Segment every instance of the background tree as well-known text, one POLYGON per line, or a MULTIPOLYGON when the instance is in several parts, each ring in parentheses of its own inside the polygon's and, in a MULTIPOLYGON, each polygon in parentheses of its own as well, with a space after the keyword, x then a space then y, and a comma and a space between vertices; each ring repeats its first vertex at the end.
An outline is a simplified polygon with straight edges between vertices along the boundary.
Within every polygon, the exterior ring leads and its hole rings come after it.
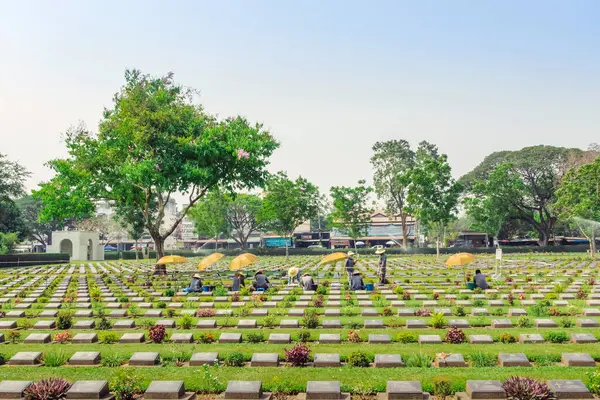
POLYGON ((261 227, 258 216, 263 205, 262 199, 258 195, 238 193, 232 195, 228 195, 226 214, 226 219, 229 226, 229 237, 233 239, 242 249, 247 249, 249 237, 261 227))
POLYGON ((230 228, 228 224, 227 217, 228 199, 226 195, 219 190, 215 189, 207 194, 205 197, 190 209, 189 216, 194 223, 196 233, 203 235, 210 239, 214 238, 215 242, 215 252, 218 247, 218 240, 221 235, 229 236, 229 232, 230 228))
MULTIPOLYGON (((27 228, 21 213, 14 200, 18 197, 24 194, 24 183, 26 178, 30 175, 28 171, 17 162, 9 160, 6 155, 0 153, 0 232, 5 233, 17 233, 20 240, 27 236, 27 228)), ((12 236, 5 241, 8 243, 12 236)), ((8 249, 7 245, 4 249, 8 249)))
POLYGON ((0 232, 0 255, 8 254, 12 252, 16 246, 19 240, 17 233, 13 232, 8 233, 0 232))
POLYGON ((600 156, 593 163, 580 166, 581 167, 571 169, 564 177, 561 187, 557 191, 557 201, 556 206, 560 210, 563 217, 574 222, 584 236, 589 240, 590 246, 590 253, 593 258, 596 254, 596 239, 600 234, 600 156))
POLYGON ((242 116, 220 120, 206 113, 201 106, 193 103, 194 91, 174 83, 172 74, 155 78, 134 70, 125 73, 126 83, 115 96, 112 108, 106 109, 97 134, 92 134, 82 127, 71 130, 65 135, 69 158, 52 160, 49 165, 57 174, 50 182, 43 184, 39 194, 43 201, 46 213, 43 219, 60 215, 71 205, 71 215, 82 203, 88 208, 93 201, 102 200, 113 201, 118 216, 121 208, 135 207, 141 210, 146 228, 154 241, 158 258, 164 256, 164 242, 174 231, 190 209, 211 190, 217 187, 230 191, 236 188, 250 188, 264 183, 268 159, 279 144, 259 125, 250 125, 242 116), (164 223, 165 207, 175 192, 187 195, 188 205, 174 222, 164 223), (73 198, 87 200, 89 203, 73 201, 73 198))
POLYGON ((333 211, 330 216, 333 222, 332 226, 338 228, 342 233, 346 234, 353 239, 356 248, 356 243, 357 239, 367 234, 373 210, 368 204, 368 197, 374 190, 370 187, 365 185, 365 180, 360 180, 357 187, 331 187, 330 194, 333 200, 333 211))
POLYGON ((139 260, 139 256, 138 241, 146 234, 145 221, 144 216, 140 209, 133 207, 121 207, 119 210, 121 214, 114 217, 121 227, 126 230, 128 238, 134 241, 134 248, 136 260, 139 260))
POLYGON ((286 258, 289 253, 288 238, 292 237, 294 231, 298 226, 314 217, 317 213, 317 205, 319 194, 318 188, 300 176, 294 181, 290 179, 284 172, 279 172, 269 177, 266 187, 266 194, 263 200, 263 205, 259 214, 259 221, 267 230, 271 230, 284 237, 286 245, 286 258))
POLYGON ((410 208, 407 202, 408 193, 411 181, 411 175, 415 160, 415 153, 410 148, 410 144, 405 140, 391 140, 384 142, 376 142, 372 149, 374 153, 370 160, 374 168, 373 177, 375 191, 380 199, 385 202, 386 209, 389 215, 399 216, 402 230, 402 242, 403 248, 407 248, 407 242, 408 228, 406 222, 410 212, 410 208))
POLYGON ((463 187, 452 178, 450 165, 445 154, 439 154, 436 146, 422 141, 416 153, 416 163, 411 175, 411 185, 408 197, 408 201, 414 206, 416 216, 427 228, 429 233, 435 237, 436 243, 436 251, 438 258, 440 243, 444 237, 448 223, 454 219, 459 197, 463 187))
MULTIPOLYGON (((492 195, 496 198, 489 204, 499 204, 508 210, 507 218, 520 220, 528 224, 538 233, 539 244, 543 246, 547 245, 558 216, 554 209, 556 198, 555 193, 565 172, 569 159, 583 155, 583 150, 548 146, 534 146, 515 151, 506 151, 492 154, 484 159, 482 163, 472 171, 461 178, 460 182, 466 185, 468 189, 481 199, 492 195)), ((504 210, 487 208, 487 213, 502 212, 504 210)))
POLYGON ((51 244, 52 234, 53 231, 57 231, 67 226, 71 226, 70 221, 58 220, 53 220, 46 222, 40 222, 40 212, 42 208, 42 202, 29 195, 22 197, 15 202, 19 209, 20 209, 23 221, 26 227, 27 236, 32 240, 39 242, 44 247, 51 244))

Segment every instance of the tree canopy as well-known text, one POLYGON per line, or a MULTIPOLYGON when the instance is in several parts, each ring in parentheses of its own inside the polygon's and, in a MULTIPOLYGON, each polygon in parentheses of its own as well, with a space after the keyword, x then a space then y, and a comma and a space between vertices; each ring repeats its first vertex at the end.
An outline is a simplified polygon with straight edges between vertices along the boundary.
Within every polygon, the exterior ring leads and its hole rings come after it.
POLYGON ((189 216, 194 223, 196 233, 206 236, 207 238, 215 240, 215 250, 218 247, 217 242, 220 235, 228 236, 229 232, 229 226, 227 220, 227 216, 228 198, 219 190, 217 189, 209 192, 206 196, 190 209, 189 216))
POLYGON ((146 229, 154 240, 158 258, 164 254, 164 240, 171 235, 190 208, 212 189, 218 187, 230 190, 255 187, 264 183, 267 175, 266 168, 269 158, 278 145, 271 135, 259 124, 250 124, 245 118, 238 116, 225 119, 219 119, 205 112, 201 106, 194 103, 195 91, 176 84, 171 73, 160 77, 152 77, 137 70, 128 70, 125 74, 126 83, 115 96, 112 107, 105 110, 96 135, 81 126, 68 131, 65 139, 69 158, 50 160, 49 165, 57 174, 51 181, 42 185, 36 194, 44 203, 42 219, 79 215, 93 208, 93 202, 100 200, 113 201, 117 216, 134 207, 141 211, 146 229), (188 198, 188 206, 182 210, 180 217, 171 223, 164 223, 165 207, 174 193, 184 193, 188 198))
POLYGON ((330 192, 333 202, 333 211, 331 214, 332 225, 355 240, 367 234, 373 210, 368 203, 368 197, 373 192, 372 188, 366 185, 364 180, 359 180, 357 187, 347 187, 341 186, 335 187, 331 187, 330 192))

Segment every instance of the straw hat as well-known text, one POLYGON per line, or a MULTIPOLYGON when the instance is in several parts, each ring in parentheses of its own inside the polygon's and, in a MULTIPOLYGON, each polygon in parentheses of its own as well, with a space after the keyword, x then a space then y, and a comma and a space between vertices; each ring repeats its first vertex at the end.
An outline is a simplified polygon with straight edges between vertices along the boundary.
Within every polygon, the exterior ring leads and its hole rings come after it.
POLYGON ((351 251, 350 251, 346 254, 350 257, 353 257, 351 256, 355 255, 355 253, 351 251))
POLYGON ((356 271, 352 274, 355 275, 360 275, 360 272, 356 271))
POLYGON ((383 248, 378 248, 375 253, 376 255, 380 255, 385 253, 386 250, 383 248))
POLYGON ((193 278, 200 279, 201 279, 200 275, 197 273, 193 275, 193 278))

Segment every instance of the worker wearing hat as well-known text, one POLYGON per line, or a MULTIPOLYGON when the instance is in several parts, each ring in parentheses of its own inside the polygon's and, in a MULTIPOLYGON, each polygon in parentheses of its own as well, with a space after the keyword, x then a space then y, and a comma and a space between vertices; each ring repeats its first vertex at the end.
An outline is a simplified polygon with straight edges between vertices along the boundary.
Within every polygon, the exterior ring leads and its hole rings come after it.
POLYGON ((354 267, 356 263, 356 261, 353 257, 355 256, 355 253, 351 251, 347 253, 347 258, 345 264, 345 269, 347 273, 348 277, 348 283, 351 284, 352 280, 352 275, 354 271, 354 267))
POLYGON ((385 253, 387 251, 383 248, 380 248, 376 250, 375 255, 379 255, 378 272, 379 283, 381 284, 385 284, 386 282, 386 277, 387 257, 385 253))
POLYGON ((200 275, 197 273, 192 276, 192 278, 190 284, 187 288, 184 289, 185 292, 200 292, 202 291, 203 283, 202 283, 200 275))

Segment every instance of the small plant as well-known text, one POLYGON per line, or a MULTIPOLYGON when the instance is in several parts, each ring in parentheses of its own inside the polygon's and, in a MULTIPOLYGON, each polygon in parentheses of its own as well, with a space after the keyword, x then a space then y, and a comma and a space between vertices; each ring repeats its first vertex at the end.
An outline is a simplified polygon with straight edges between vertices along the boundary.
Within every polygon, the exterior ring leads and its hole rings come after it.
POLYGON ((368 357, 365 353, 358 351, 354 352, 352 352, 348 357, 347 361, 348 365, 352 366, 353 367, 369 367, 370 362, 368 357))
POLYGON ((109 322, 107 318, 103 317, 102 317, 99 322, 98 325, 98 329, 101 330, 110 330, 112 327, 111 323, 109 322))
POLYGON ((323 306, 323 299, 318 298, 313 301, 313 307, 318 308, 322 308, 323 306))
POLYGON ((223 361, 225 366, 231 366, 240 367, 244 365, 244 357, 242 353, 233 351, 225 356, 223 361))
POLYGON ((518 377, 514 376, 505 380, 502 385, 509 399, 520 400, 549 400, 554 398, 553 394, 550 390, 546 383, 541 382, 535 379, 526 377, 518 377))
POLYGON ((411 300, 411 296, 410 293, 406 292, 405 291, 402 295, 402 300, 406 301, 410 301, 411 300))
POLYGON ((559 325, 564 328, 569 328, 574 326, 575 325, 572 319, 568 318, 561 318, 559 322, 559 325))
POLYGON ((262 333, 258 332, 252 332, 247 334, 246 335, 246 339, 251 343, 259 343, 264 341, 264 336, 262 333))
POLYGON ((475 299, 473 302, 473 307, 482 307, 484 304, 483 300, 481 299, 475 299))
POLYGON ((199 317, 203 318, 208 317, 213 317, 216 315, 216 311, 213 309, 208 308, 206 309, 201 309, 197 311, 196 316, 199 317))
POLYGON ((64 364, 69 358, 65 352, 61 351, 50 351, 52 352, 45 353, 43 357, 44 365, 48 367, 58 367, 64 364))
POLYGON ((103 356, 101 360, 101 365, 105 367, 120 367, 122 364, 124 360, 123 356, 119 354, 115 353, 110 353, 103 356))
POLYGON ((479 352, 473 353, 466 356, 467 360, 471 362, 472 366, 478 368, 495 366, 497 361, 496 357, 493 356, 480 351, 479 352))
POLYGON ((528 328, 533 326, 533 324, 530 319, 527 316, 523 315, 517 319, 517 326, 520 328, 528 328))
POLYGON ((166 289, 165 292, 165 297, 173 297, 175 295, 175 291, 172 289, 166 289))
POLYGON ((73 312, 66 310, 65 311, 61 311, 58 313, 58 317, 56 322, 57 328, 62 330, 66 330, 71 328, 73 323, 73 312))
POLYGON ((433 394, 440 399, 444 399, 452 394, 452 387, 449 378, 440 376, 433 378, 433 394))
POLYGON ((434 328, 439 329, 443 328, 446 324, 447 326, 447 321, 443 313, 436 313, 432 315, 431 319, 431 323, 434 328))
POLYGON ((185 329, 187 330, 192 328, 193 324, 193 320, 190 314, 185 314, 181 316, 178 321, 178 325, 183 329, 185 329))
POLYGON ((21 337, 21 332, 15 329, 12 329, 7 332, 7 340, 11 342, 11 343, 15 343, 19 341, 21 337))
POLYGON ((509 306, 514 306, 515 299, 513 293, 509 293, 507 296, 507 299, 509 306))
POLYGON ((293 366, 304 366, 309 360, 309 356, 311 352, 310 348, 306 344, 302 343, 298 343, 293 347, 289 350, 284 348, 285 360, 293 366))
POLYGON ((462 317, 466 315, 466 311, 465 313, 464 307, 461 306, 457 306, 454 311, 454 315, 457 316, 462 317))
POLYGON ((326 295, 327 293, 327 289, 326 287, 322 285, 317 288, 316 293, 319 295, 326 295))
POLYGON ((396 339, 397 342, 405 344, 412 343, 416 343, 418 340, 417 335, 413 333, 409 332, 402 332, 397 334, 396 339))
POLYGON ((393 310, 391 306, 387 306, 383 308, 383 316, 392 316, 393 314, 393 310))
POLYGON ((213 343, 215 340, 215 338, 213 334, 211 333, 202 333, 198 335, 198 340, 200 343, 207 344, 213 343))
POLYGON ((156 304, 158 305, 156 305, 158 309, 164 309, 168 306, 167 305, 165 302, 161 301, 156 304))
POLYGON ((69 343, 72 340, 73 336, 68 330, 66 331, 60 332, 55 334, 54 337, 54 341, 58 343, 63 344, 69 343))
POLYGON ((308 329, 313 329, 318 328, 319 324, 318 313, 317 315, 317 310, 313 309, 308 309, 305 313, 303 319, 303 326, 308 329))
POLYGON ((576 297, 577 299, 582 300, 587 299, 587 293, 581 289, 577 291, 576 297))
POLYGON ((355 330, 350 330, 348 333, 348 341, 354 343, 362 342, 361 341, 361 337, 360 339, 359 331, 355 330))
POLYGON ((127 303, 129 302, 129 298, 124 296, 123 296, 118 299, 118 301, 121 303, 127 303))
POLYGON ((234 302, 239 302, 240 300, 240 293, 238 292, 234 292, 231 297, 231 301, 234 302))
POLYGON ((263 326, 266 328, 271 328, 275 326, 275 320, 274 316, 270 315, 267 315, 263 320, 263 326))
POLYGON ((533 306, 529 307, 528 310, 531 315, 535 317, 544 317, 549 316, 549 312, 550 302, 547 300, 543 300, 533 306))
POLYGON ((114 332, 101 332, 99 336, 99 340, 103 343, 107 344, 111 344, 115 343, 119 341, 119 336, 114 332))
POLYGON ((25 330, 32 329, 35 324, 35 322, 33 320, 29 319, 21 319, 17 320, 17 326, 22 329, 25 330))
POLYGON ((432 311, 428 309, 424 308, 420 309, 418 309, 415 313, 416 316, 427 317, 431 316, 432 315, 432 311))
POLYGON ((516 343, 518 338, 513 335, 506 333, 501 333, 499 337, 499 341, 503 343, 516 343))
POLYGON ((227 296, 228 294, 228 290, 223 286, 220 285, 215 287, 212 294, 214 295, 212 296, 227 296))
POLYGON ((166 331, 164 325, 158 325, 151 327, 149 330, 149 337, 152 342, 157 343, 161 343, 165 340, 166 336, 166 331))
POLYGON ((466 336, 464 332, 460 329, 458 328, 452 327, 447 330, 445 337, 446 342, 454 344, 458 344, 462 343, 466 341, 466 336))
POLYGON ((140 383, 142 380, 138 372, 134 369, 124 369, 116 371, 110 383, 111 391, 115 393, 116 400, 133 400, 137 395, 142 393, 142 389, 140 383))
POLYGON ((420 368, 430 368, 434 358, 430 355, 421 353, 413 353, 407 357, 406 362, 405 361, 407 367, 420 368))
POLYGON ((311 337, 311 335, 310 331, 306 330, 301 330, 303 331, 298 332, 298 341, 304 343, 310 341, 311 337))
POLYGON ((359 329, 364 325, 357 321, 350 321, 349 323, 348 321, 347 327, 354 330, 359 329))
POLYGON ((61 378, 48 378, 33 383, 26 388, 24 392, 24 398, 28 400, 45 400, 64 399, 72 384, 61 378))
POLYGON ((588 376, 588 381, 587 386, 591 393, 596 395, 600 395, 600 368, 594 371, 594 372, 585 374, 588 376))
POLYGON ((544 335, 545 340, 546 340, 552 343, 564 343, 569 341, 569 337, 566 332, 559 331, 561 332, 549 332, 544 335))

